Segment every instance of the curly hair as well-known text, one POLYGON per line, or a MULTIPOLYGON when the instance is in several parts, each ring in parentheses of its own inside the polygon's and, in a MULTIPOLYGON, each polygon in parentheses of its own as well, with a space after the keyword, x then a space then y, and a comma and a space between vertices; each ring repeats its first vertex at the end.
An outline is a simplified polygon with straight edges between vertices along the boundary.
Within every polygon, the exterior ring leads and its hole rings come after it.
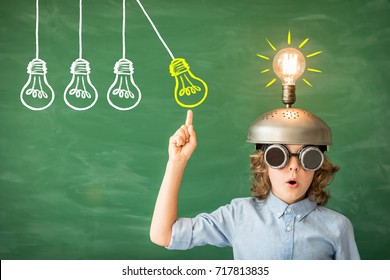
MULTIPOLYGON (((340 168, 337 166, 332 164, 328 157, 324 153, 324 161, 322 166, 314 174, 313 180, 307 192, 306 196, 314 196, 317 205, 325 205, 330 197, 328 192, 324 188, 331 183, 335 174, 340 168)), ((250 156, 251 165, 250 166, 253 172, 251 192, 254 197, 261 199, 265 199, 268 195, 271 190, 271 182, 268 175, 268 167, 264 159, 264 152, 258 149, 255 153, 250 156)))

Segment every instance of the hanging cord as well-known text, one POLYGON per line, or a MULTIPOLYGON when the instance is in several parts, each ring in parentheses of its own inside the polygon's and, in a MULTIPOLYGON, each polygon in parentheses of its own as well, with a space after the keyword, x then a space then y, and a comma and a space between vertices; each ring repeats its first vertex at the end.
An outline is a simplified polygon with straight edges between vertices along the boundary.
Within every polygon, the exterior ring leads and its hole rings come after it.
POLYGON ((126 0, 123 0, 123 13, 122 30, 122 55, 124 59, 125 57, 126 48, 125 43, 125 29, 126 13, 126 0))
POLYGON ((39 37, 38 33, 39 21, 39 0, 36 0, 36 28, 35 32, 36 38, 36 57, 38 60, 39 56, 39 37))
POLYGON ((173 61, 174 57, 172 53, 167 45, 161 36, 159 32, 153 23, 151 19, 142 5, 140 1, 141 0, 136 0, 143 12, 149 21, 157 35, 161 42, 164 46, 168 52, 172 59, 173 61))
POLYGON ((79 3, 79 58, 82 58, 82 0, 80 0, 79 3))

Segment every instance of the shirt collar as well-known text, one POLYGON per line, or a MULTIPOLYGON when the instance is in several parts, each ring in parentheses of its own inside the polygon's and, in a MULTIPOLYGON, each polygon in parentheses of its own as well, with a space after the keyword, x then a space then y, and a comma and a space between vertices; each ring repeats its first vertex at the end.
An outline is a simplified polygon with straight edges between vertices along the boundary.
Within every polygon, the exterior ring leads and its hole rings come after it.
POLYGON ((289 208, 294 212, 296 216, 299 221, 301 220, 316 208, 317 206, 316 202, 309 197, 290 205, 284 202, 275 196, 271 191, 268 196, 266 200, 266 204, 270 207, 271 210, 275 215, 278 218, 282 217, 286 212, 288 207, 289 208))

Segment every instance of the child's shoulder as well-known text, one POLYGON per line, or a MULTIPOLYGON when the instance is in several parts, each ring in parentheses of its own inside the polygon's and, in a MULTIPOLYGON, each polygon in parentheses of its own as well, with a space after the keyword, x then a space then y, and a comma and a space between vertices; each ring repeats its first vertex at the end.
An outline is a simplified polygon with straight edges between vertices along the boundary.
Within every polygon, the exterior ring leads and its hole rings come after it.
POLYGON ((257 199, 253 197, 243 197, 239 198, 234 198, 229 204, 222 207, 224 209, 228 210, 232 215, 238 219, 249 216, 253 215, 257 212, 259 207, 258 204, 260 200, 257 199))
POLYGON ((235 198, 231 201, 230 205, 235 208, 260 208, 263 202, 264 201, 254 197, 243 197, 239 198, 235 198))
POLYGON ((247 204, 252 205, 256 205, 260 200, 254 197, 242 197, 240 198, 236 198, 232 199, 231 204, 240 205, 245 205, 247 204))
POLYGON ((344 224, 349 224, 351 223, 347 217, 340 213, 336 211, 323 206, 317 206, 316 210, 315 211, 318 216, 324 218, 322 219, 331 220, 335 223, 344 224))

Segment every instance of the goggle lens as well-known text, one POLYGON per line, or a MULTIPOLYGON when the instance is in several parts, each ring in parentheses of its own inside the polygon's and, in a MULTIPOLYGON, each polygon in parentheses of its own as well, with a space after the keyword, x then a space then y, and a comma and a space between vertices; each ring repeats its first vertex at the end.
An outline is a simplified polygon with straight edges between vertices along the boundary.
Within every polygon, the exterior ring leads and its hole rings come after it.
POLYGON ((318 170, 322 166, 324 159, 323 154, 320 149, 314 146, 303 146, 297 154, 291 153, 286 146, 282 145, 275 145, 275 144, 268 147, 265 151, 264 157, 267 164, 272 168, 281 168, 285 167, 289 160, 291 156, 298 156, 300 163, 305 170, 314 171, 318 170))
POLYGON ((270 146, 266 151, 265 155, 265 159, 268 165, 273 168, 281 168, 285 166, 287 162, 287 155, 283 148, 276 146, 270 146))
POLYGON ((323 154, 315 148, 313 147, 309 147, 309 150, 304 151, 304 149, 302 152, 300 158, 301 156, 301 163, 303 167, 307 170, 316 170, 320 168, 323 162, 323 154))

